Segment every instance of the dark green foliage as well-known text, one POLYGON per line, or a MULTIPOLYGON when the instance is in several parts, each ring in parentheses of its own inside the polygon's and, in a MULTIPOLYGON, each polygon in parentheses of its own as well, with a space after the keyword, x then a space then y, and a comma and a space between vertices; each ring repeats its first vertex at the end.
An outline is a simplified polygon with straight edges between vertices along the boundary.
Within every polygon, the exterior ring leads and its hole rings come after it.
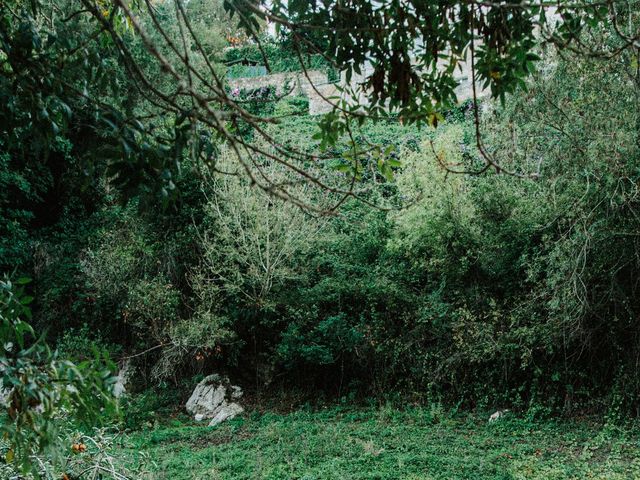
POLYGON ((95 348, 92 356, 76 364, 52 351, 43 338, 38 338, 30 324, 32 296, 25 291, 31 280, 23 277, 13 282, 7 278, 0 281, 0 362, 2 373, 0 384, 5 396, 2 406, 3 423, 0 430, 8 449, 5 453, 5 461, 9 463, 15 461, 20 470, 29 471, 35 461, 32 455, 45 452, 54 458, 60 453, 61 445, 55 444, 60 415, 92 426, 107 420, 114 411, 115 405, 111 392, 114 379, 112 374, 114 367, 107 357, 95 348))
MULTIPOLYGON (((252 114, 261 117, 268 117, 273 114, 276 104, 276 88, 272 85, 263 87, 236 92, 232 93, 233 97, 238 101, 243 103, 244 108, 252 114)), ((251 124, 241 121, 235 125, 238 134, 245 138, 251 138, 253 134, 253 128, 251 124)))
POLYGON ((290 366, 309 364, 317 366, 328 365, 335 365, 346 355, 355 354, 354 349, 362 343, 362 334, 348 323, 347 316, 343 313, 333 316, 329 316, 319 321, 313 317, 312 311, 310 320, 304 321, 294 314, 290 316, 289 325, 282 335, 282 339, 278 348, 278 355, 282 361, 290 366))
POLYGON ((187 385, 180 384, 179 387, 188 387, 176 389, 176 385, 162 385, 147 389, 134 395, 130 395, 124 398, 122 402, 122 409, 127 414, 123 416, 122 423, 122 427, 128 431, 134 430, 138 430, 152 427, 160 421, 164 421, 171 417, 175 417, 178 412, 182 413, 178 403, 190 393, 186 390, 189 387, 193 388, 192 381, 187 385))
MULTIPOLYGON (((126 390, 145 394, 124 398, 126 429, 150 429, 122 442, 137 449, 147 439, 156 451, 174 456, 159 456, 156 473, 173 477, 374 478, 622 478, 636 473, 639 454, 617 426, 640 414, 640 327, 640 73, 637 53, 637 14, 632 10, 560 1, 558 23, 550 31, 543 6, 504 3, 424 2, 269 2, 283 28, 280 40, 225 50, 222 1, 158 2, 16 0, 0 4, 0 270, 19 280, 0 282, 0 371, 8 391, 0 451, 10 472, 43 458, 54 467, 78 419, 92 426, 110 418, 115 366, 101 352, 135 363, 135 381, 126 390), (249 401, 280 391, 314 401, 339 398, 342 404, 364 399, 401 401, 406 410, 342 410, 236 419, 221 429, 194 431, 175 418, 196 382, 215 370, 244 386, 249 401), (297 71, 304 67, 364 78, 336 109, 317 119, 307 116, 311 99, 276 96, 286 85, 231 91, 223 79, 239 75, 245 59, 274 73, 297 71), (479 83, 491 94, 485 105, 456 103, 457 65, 472 60, 479 83), (442 404, 485 411, 508 407, 521 416, 488 425, 447 415, 442 404), (559 414, 604 416, 608 428, 576 427, 568 439, 547 417, 559 414), (542 34, 562 52, 558 56, 537 43, 542 34), (540 74, 533 74, 539 53, 545 55, 540 74), (169 416, 173 428, 156 429, 169 416)), ((244 28, 256 35, 266 14, 251 2, 223 2, 244 28)), ((108 463, 109 434, 95 432, 104 443, 82 459, 108 463)), ((78 461, 74 471, 89 471, 78 461)))
POLYGON ((124 208, 119 206, 108 207, 86 219, 78 218, 71 223, 60 222, 37 246, 37 260, 39 296, 36 311, 37 322, 55 335, 63 335, 70 328, 81 328, 90 317, 92 326, 101 325, 100 332, 104 340, 142 348, 150 347, 163 341, 166 326, 180 317, 181 291, 188 291, 185 275, 196 258, 189 216, 199 215, 196 209, 185 208, 180 214, 165 213, 158 216, 139 216, 136 205, 124 208))
MULTIPOLYGON (((559 63, 557 75, 539 79, 540 94, 548 100, 513 99, 504 109, 527 134, 527 150, 546 154, 542 163, 546 178, 535 181, 497 175, 472 176, 444 175, 432 153, 442 155, 441 161, 462 165, 478 162, 472 124, 466 106, 450 112, 448 121, 436 130, 419 131, 393 122, 368 123, 353 133, 360 140, 393 147, 399 161, 394 185, 363 168, 362 181, 376 181, 379 188, 370 194, 419 199, 401 212, 383 212, 351 200, 342 206, 339 217, 317 223, 318 233, 298 247, 265 298, 250 301, 238 288, 250 287, 256 279, 229 282, 237 234, 252 234, 250 223, 224 234, 224 218, 209 214, 195 172, 185 169, 181 182, 192 186, 182 194, 180 208, 160 215, 141 214, 136 207, 105 206, 86 220, 61 222, 48 244, 62 251, 41 270, 38 318, 57 333, 91 318, 107 338, 136 351, 168 343, 144 358, 148 368, 161 356, 153 374, 167 379, 177 374, 228 368, 239 380, 262 387, 300 383, 334 393, 381 394, 392 388, 478 407, 506 403, 537 415, 595 409, 616 415, 633 410, 639 390, 629 373, 636 350, 632 323, 637 307, 633 300, 635 263, 636 253, 633 191, 621 189, 617 175, 632 177, 638 151, 626 140, 634 135, 629 94, 612 94, 608 101, 620 140, 616 147, 596 136, 575 137, 596 129, 597 119, 579 114, 584 109, 595 109, 592 90, 603 80, 596 64, 582 66, 559 63), (569 94, 574 101, 560 127, 572 135, 551 135, 544 121, 552 93, 558 100, 569 94), (627 170, 610 169, 604 160, 610 148, 623 149, 627 170), (213 270, 200 270, 203 250, 219 251, 213 270), (575 148, 591 151, 591 157, 566 158, 565 153, 575 148), (582 281, 595 302, 573 294, 582 281), (586 239, 590 242, 586 267, 583 253, 586 239), (576 268, 585 268, 581 277, 571 280, 576 268), (580 83, 566 83, 565 77, 582 78, 580 83), (597 189, 589 187, 598 176, 602 178, 597 189)), ((318 152, 314 121, 307 117, 286 117, 273 131, 279 141, 309 152, 318 152)), ((207 186, 207 195, 221 194, 234 207, 256 196, 249 190, 225 191, 207 186)), ((502 122, 485 127, 498 152, 509 152, 502 122)), ((296 112, 301 101, 292 98, 273 105, 274 112, 296 112)), ((327 152, 337 161, 348 148, 339 142, 327 152)), ((289 228, 302 228, 302 223, 289 221, 289 228)), ((620 93, 630 86, 618 85, 620 93)))
MULTIPOLYGON (((395 146, 401 153, 396 192, 421 198, 404 211, 388 214, 354 202, 343 205, 341 216, 325 224, 319 237, 296 260, 296 281, 283 281, 272 290, 268 308, 249 306, 240 296, 224 295, 222 311, 241 340, 237 355, 258 365, 262 373, 265 363, 288 373, 284 378, 309 383, 310 377, 326 389, 341 392, 350 385, 379 393, 390 386, 480 407, 502 402, 543 415, 560 411, 568 413, 589 409, 633 412, 638 391, 628 372, 639 347, 633 325, 639 308, 635 298, 638 252, 635 190, 627 180, 635 178, 638 162, 636 85, 609 81, 610 94, 595 93, 608 77, 603 63, 558 60, 554 73, 537 76, 529 97, 515 97, 501 112, 507 120, 483 126, 502 164, 531 172, 541 167, 540 180, 524 180, 505 175, 447 176, 438 168, 434 153, 446 164, 473 167, 478 161, 472 125, 464 106, 449 114, 449 121, 437 130, 417 133, 389 123, 366 126, 354 135, 395 146), (604 94, 610 112, 606 124, 583 112, 596 110, 604 94), (508 128, 516 128, 522 143, 510 145, 508 128), (555 104, 564 104, 563 115, 554 118, 555 104)), ((283 123, 282 141, 313 152, 317 147, 309 120, 302 118, 283 123)), ((257 377, 266 382, 274 377, 260 373, 257 377)), ((342 153, 339 142, 332 153, 342 153)))

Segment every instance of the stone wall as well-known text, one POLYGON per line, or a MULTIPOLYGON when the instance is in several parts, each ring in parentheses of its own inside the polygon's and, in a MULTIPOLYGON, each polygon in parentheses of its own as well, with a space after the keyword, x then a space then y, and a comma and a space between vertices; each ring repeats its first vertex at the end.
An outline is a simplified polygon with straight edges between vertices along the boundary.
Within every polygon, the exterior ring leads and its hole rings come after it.
MULTIPOLYGON (((322 114, 332 110, 332 105, 326 100, 339 95, 337 84, 346 85, 346 80, 343 76, 340 81, 336 83, 329 82, 327 74, 318 70, 309 70, 306 75, 302 72, 287 72, 255 77, 229 79, 228 84, 232 90, 236 88, 242 90, 255 89, 268 86, 276 86, 276 95, 285 95, 288 91, 292 95, 303 95, 309 99, 309 115, 316 115, 322 114)), ((455 90, 460 102, 472 98, 471 71, 468 65, 462 64, 462 72, 457 72, 456 76, 461 85, 455 90)), ((361 83, 371 72, 365 68, 362 75, 352 77, 352 84, 361 83)), ((362 104, 366 103, 366 99, 362 94, 359 100, 362 104)), ((483 96, 486 92, 478 88, 478 95, 483 96)))
POLYGON ((275 86, 277 95, 281 95, 290 90, 292 95, 308 95, 314 90, 310 82, 317 86, 325 85, 329 84, 327 74, 321 71, 315 70, 311 70, 307 72, 308 78, 303 72, 286 72, 254 77, 239 78, 226 80, 231 89, 237 88, 241 90, 255 89, 268 86, 275 86))
MULTIPOLYGON (((228 84, 231 89, 247 90, 270 86, 276 87, 276 95, 282 95, 288 92, 292 95, 301 95, 306 96, 309 100, 309 115, 317 115, 326 113, 332 110, 332 105, 327 99, 338 95, 337 83, 329 82, 327 74, 318 70, 309 70, 306 75, 302 72, 287 72, 255 77, 228 79, 228 84)), ((344 84, 344 80, 340 82, 344 84)))

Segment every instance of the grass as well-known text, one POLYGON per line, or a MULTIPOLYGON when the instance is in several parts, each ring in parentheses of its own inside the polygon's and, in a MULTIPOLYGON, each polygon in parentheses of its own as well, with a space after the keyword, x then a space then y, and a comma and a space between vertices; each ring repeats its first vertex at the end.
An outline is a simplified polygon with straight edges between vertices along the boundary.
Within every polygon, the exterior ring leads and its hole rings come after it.
POLYGON ((174 421, 172 426, 161 426, 132 433, 126 438, 124 447, 132 462, 138 460, 139 452, 146 452, 153 461, 151 478, 162 480, 203 479, 298 479, 302 480, 341 479, 403 479, 408 480, 453 479, 496 480, 519 479, 640 479, 640 445, 636 430, 611 429, 588 421, 554 421, 532 422, 509 415, 490 425, 484 417, 464 416, 448 417, 436 409, 418 408, 400 410, 389 408, 355 410, 335 407, 318 411, 302 411, 286 414, 249 414, 213 428, 174 421))

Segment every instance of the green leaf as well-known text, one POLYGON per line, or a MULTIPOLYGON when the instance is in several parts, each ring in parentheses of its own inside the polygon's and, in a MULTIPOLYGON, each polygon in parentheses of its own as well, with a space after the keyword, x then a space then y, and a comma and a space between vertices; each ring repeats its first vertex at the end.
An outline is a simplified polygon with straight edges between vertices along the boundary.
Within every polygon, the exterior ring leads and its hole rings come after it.
POLYGON ((402 162, 398 159, 394 158, 390 158, 387 160, 387 164, 392 167, 397 168, 402 166, 402 162))
POLYGON ((28 305, 33 301, 34 297, 32 296, 25 296, 20 299, 20 303, 23 305, 28 305))

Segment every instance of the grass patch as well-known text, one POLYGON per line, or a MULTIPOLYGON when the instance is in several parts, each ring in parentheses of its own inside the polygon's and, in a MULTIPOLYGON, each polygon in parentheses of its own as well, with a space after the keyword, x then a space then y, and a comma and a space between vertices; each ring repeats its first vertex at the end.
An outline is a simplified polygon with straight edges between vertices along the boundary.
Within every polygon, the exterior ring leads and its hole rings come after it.
POLYGON ((491 424, 487 423, 486 417, 460 416, 449 418, 432 409, 420 408, 401 410, 388 408, 355 410, 330 408, 319 411, 299 411, 287 414, 250 414, 217 427, 186 425, 163 426, 133 433, 126 438, 124 448, 134 458, 137 452, 146 451, 154 461, 152 478, 177 480, 208 479, 298 479, 302 480, 341 479, 404 479, 408 480, 453 479, 640 479, 640 446, 636 429, 613 429, 588 421, 552 421, 532 422, 511 416, 491 424))

